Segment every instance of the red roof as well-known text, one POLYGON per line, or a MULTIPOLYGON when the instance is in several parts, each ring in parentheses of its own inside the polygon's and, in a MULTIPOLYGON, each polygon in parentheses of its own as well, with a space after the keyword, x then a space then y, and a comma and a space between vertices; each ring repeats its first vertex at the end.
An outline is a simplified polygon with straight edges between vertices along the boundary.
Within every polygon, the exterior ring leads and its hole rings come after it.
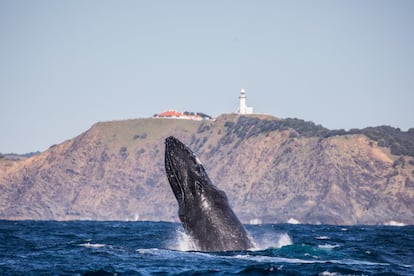
POLYGON ((184 115, 183 113, 173 110, 170 110, 157 114, 158 117, 179 117, 184 115))

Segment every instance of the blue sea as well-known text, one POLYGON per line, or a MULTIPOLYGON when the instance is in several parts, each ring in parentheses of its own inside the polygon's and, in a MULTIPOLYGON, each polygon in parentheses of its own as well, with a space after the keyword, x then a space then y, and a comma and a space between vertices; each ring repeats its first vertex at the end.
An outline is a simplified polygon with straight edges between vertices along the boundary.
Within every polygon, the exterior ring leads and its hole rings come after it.
POLYGON ((248 225, 246 226, 257 247, 246 251, 208 253, 196 251, 190 240, 184 233, 180 224, 165 222, 117 222, 75 221, 66 222, 46 221, 0 221, 0 275, 201 275, 205 274, 218 275, 414 275, 414 226, 395 227, 391 226, 348 226, 271 224, 263 225, 248 225))

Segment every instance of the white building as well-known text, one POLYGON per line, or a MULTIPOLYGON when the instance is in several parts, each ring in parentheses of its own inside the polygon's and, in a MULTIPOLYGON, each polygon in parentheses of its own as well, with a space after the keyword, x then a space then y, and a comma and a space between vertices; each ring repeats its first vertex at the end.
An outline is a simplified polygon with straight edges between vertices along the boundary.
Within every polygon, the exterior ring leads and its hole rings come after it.
POLYGON ((248 107, 246 103, 246 94, 244 89, 241 89, 239 99, 239 107, 237 111, 237 113, 242 114, 253 114, 253 107, 248 107))

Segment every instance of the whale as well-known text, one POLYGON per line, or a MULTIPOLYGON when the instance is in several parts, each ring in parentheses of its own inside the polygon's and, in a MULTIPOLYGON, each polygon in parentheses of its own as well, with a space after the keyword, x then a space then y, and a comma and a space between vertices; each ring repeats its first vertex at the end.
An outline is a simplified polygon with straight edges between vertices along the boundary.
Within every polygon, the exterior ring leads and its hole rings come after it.
POLYGON ((208 252, 237 251, 248 250, 254 247, 248 233, 230 206, 226 194, 212 183, 204 167, 197 156, 192 151, 192 150, 175 137, 171 136, 165 139, 165 168, 168 181, 178 203, 178 216, 186 233, 194 243, 197 250, 208 252))

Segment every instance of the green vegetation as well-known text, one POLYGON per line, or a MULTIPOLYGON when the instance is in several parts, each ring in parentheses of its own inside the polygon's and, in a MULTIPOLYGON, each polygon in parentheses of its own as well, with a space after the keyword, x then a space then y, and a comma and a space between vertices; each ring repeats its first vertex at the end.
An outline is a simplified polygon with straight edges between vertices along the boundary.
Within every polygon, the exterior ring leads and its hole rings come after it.
POLYGON ((299 119, 293 118, 289 118, 281 120, 262 120, 258 118, 253 117, 241 116, 236 123, 228 121, 224 125, 227 129, 228 133, 236 134, 237 137, 242 139, 264 133, 268 133, 274 131, 282 131, 286 130, 291 129, 295 130, 299 135, 307 137, 323 137, 330 131, 320 125, 317 125, 312 122, 306 121, 299 119))
POLYGON ((147 151, 143 148, 142 148, 137 151, 135 157, 136 155, 136 159, 138 159, 147 151))
POLYGON ((134 141, 135 140, 140 139, 146 139, 147 138, 147 134, 145 132, 142 134, 137 134, 133 136, 134 141))
POLYGON ((393 168, 399 167, 404 168, 405 166, 405 159, 403 157, 399 157, 398 159, 393 162, 393 168))
POLYGON ((414 128, 412 128, 407 131, 402 131, 398 128, 396 128, 389 126, 380 126, 376 127, 369 127, 362 129, 352 129, 348 131, 340 130, 331 130, 324 136, 327 137, 338 135, 345 135, 360 134, 364 135, 373 140, 377 142, 379 146, 384 147, 389 147, 392 154, 397 155, 405 155, 409 156, 414 157, 414 128))
POLYGON ((364 135, 377 142, 379 146, 390 148, 392 154, 397 155, 405 155, 414 157, 414 127, 406 131, 402 131, 398 128, 394 128, 390 126, 386 126, 370 127, 362 129, 352 129, 348 131, 342 129, 336 130, 330 130, 323 127, 312 122, 294 118, 290 118, 279 120, 262 120, 256 117, 240 116, 237 122, 227 121, 224 125, 227 130, 226 136, 222 140, 223 144, 231 143, 234 139, 234 136, 241 139, 246 139, 253 136, 274 131, 281 131, 289 129, 295 130, 297 134, 293 133, 291 136, 292 138, 298 135, 306 137, 313 137, 328 138, 333 136, 356 135, 354 134, 364 135))
POLYGON ((378 127, 371 127, 363 129, 360 132, 368 137, 373 140, 377 141, 379 146, 388 147, 390 148, 392 154, 399 155, 406 155, 414 157, 414 129, 412 128, 407 131, 402 131, 398 128, 394 128, 389 126, 380 126, 378 127))
POLYGON ((124 159, 128 157, 128 151, 126 147, 121 147, 119 151, 120 154, 123 159, 124 157, 124 159))
POLYGON ((40 154, 40 151, 35 151, 37 152, 31 152, 23 154, 11 153, 4 153, 6 154, 0 153, 0 159, 15 160, 21 160, 32 157, 33 156, 40 154))
POLYGON ((372 140, 376 141, 380 147, 389 147, 392 154, 397 155, 405 155, 409 156, 414 157, 414 128, 412 128, 407 131, 402 131, 398 128, 396 128, 389 126, 379 126, 377 127, 369 127, 362 129, 352 129, 348 131, 340 130, 331 130, 324 136, 327 137, 338 135, 344 135, 361 134, 366 136, 372 140))

